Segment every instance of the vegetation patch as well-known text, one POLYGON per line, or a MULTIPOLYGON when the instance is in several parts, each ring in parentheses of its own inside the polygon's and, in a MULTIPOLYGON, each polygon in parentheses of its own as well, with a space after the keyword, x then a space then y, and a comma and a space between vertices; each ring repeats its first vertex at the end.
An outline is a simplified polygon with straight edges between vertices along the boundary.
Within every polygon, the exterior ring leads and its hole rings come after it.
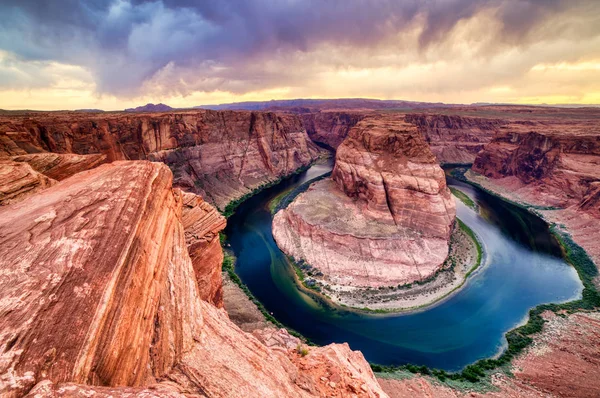
POLYGON ((455 196, 468 207, 474 210, 478 209, 476 204, 470 197, 460 190, 454 187, 449 187, 453 195, 455 196))
POLYGON ((272 211, 273 214, 277 213, 280 210, 287 208, 292 201, 300 194, 307 191, 312 184, 316 182, 324 179, 331 176, 332 172, 329 172, 324 174, 310 180, 298 186, 289 192, 282 196, 272 211))
MULTIPOLYGON (((542 331, 545 321, 542 316, 543 311, 551 311, 560 315, 563 312, 571 313, 579 311, 591 311, 600 309, 600 295, 592 280, 598 275, 598 271, 594 263, 585 250, 573 241, 569 234, 559 229, 556 224, 550 224, 550 231, 556 238, 563 249, 566 261, 575 268, 584 287, 581 299, 559 304, 542 304, 530 310, 528 322, 506 333, 508 345, 505 351, 497 358, 483 359, 465 367, 461 372, 450 373, 443 370, 429 368, 410 364, 398 366, 387 366, 375 364, 371 364, 373 371, 380 373, 388 373, 391 377, 398 371, 415 373, 433 376, 453 388, 457 382, 483 385, 489 383, 489 375, 502 369, 507 373, 511 361, 533 343, 532 335, 542 331)), ((462 175, 463 181, 476 186, 495 196, 531 212, 539 216, 534 207, 512 202, 464 178, 464 170, 457 175, 462 175)))
MULTIPOLYGON (((266 319, 278 328, 284 328, 288 330, 289 334, 301 339, 307 344, 314 345, 310 340, 296 331, 285 326, 269 313, 264 306, 252 293, 248 287, 244 284, 235 271, 235 266, 236 258, 223 248, 224 256, 222 267, 223 271, 227 272, 230 278, 246 295, 257 307, 266 319)), ((225 241, 224 235, 221 233, 221 242, 225 241)))
POLYGON ((293 188, 288 188, 290 189, 285 190, 279 194, 269 201, 268 206, 268 208, 271 214, 275 214, 278 206, 282 199, 289 194, 292 189, 293 188))
POLYGON ((310 165, 302 166, 294 171, 294 172, 284 176, 282 176, 274 180, 260 185, 251 191, 242 196, 238 198, 233 200, 227 204, 223 210, 219 209, 224 217, 228 218, 234 214, 238 206, 251 197, 266 189, 274 186, 278 184, 287 178, 293 175, 299 174, 305 171, 312 166, 312 162, 310 165))

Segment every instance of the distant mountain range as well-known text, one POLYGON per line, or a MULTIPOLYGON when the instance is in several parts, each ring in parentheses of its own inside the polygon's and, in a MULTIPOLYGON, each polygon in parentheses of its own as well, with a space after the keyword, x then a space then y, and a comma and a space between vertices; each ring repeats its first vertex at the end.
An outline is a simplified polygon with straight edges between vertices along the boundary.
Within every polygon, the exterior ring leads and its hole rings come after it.
MULTIPOLYGON (((163 103, 155 104, 151 103, 133 108, 126 108, 124 112, 167 112, 177 110, 184 110, 203 109, 216 110, 285 111, 297 113, 303 113, 324 110, 335 110, 339 109, 352 110, 402 110, 443 108, 497 106, 541 107, 558 108, 598 108, 600 104, 544 104, 528 105, 505 103, 480 102, 469 104, 447 104, 439 102, 434 103, 399 100, 386 100, 355 98, 342 99, 297 99, 285 100, 253 101, 206 105, 195 106, 188 108, 174 108, 163 103)), ((15 114, 31 112, 45 112, 37 110, 6 110, 0 109, 0 114, 15 114)), ((105 112, 99 109, 77 109, 70 112, 93 113, 105 112)), ((60 112, 68 112, 67 109, 60 112)))
POLYGON ((131 108, 125 109, 125 112, 164 112, 174 110, 174 108, 162 103, 156 104, 148 103, 148 104, 134 108, 131 108))
POLYGON ((195 108, 217 110, 276 110, 280 109, 300 111, 304 108, 307 112, 316 109, 320 110, 341 109, 408 109, 431 108, 447 108, 461 105, 438 103, 432 103, 397 100, 386 100, 355 98, 347 99, 303 99, 281 100, 259 101, 239 102, 214 105, 204 105, 193 107, 195 108))

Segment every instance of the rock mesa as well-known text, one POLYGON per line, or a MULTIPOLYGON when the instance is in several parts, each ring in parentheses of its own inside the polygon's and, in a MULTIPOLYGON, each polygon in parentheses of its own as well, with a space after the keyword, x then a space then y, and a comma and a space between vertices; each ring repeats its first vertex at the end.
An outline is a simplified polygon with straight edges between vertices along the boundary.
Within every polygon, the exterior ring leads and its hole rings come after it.
POLYGON ((273 234, 281 249, 298 260, 303 260, 320 270, 331 285, 369 287, 394 286, 424 279, 435 273, 446 259, 448 252, 448 240, 455 220, 455 204, 445 182, 445 176, 424 139, 415 126, 393 116, 362 119, 350 132, 348 136, 338 148, 332 178, 315 183, 308 191, 298 196, 288 208, 276 214, 273 223, 273 234))

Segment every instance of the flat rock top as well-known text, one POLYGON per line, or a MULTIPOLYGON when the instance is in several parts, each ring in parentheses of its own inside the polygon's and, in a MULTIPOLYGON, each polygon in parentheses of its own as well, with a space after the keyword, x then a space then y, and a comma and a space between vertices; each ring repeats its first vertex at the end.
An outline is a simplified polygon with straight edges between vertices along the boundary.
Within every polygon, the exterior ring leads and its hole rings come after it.
POLYGON ((294 212, 306 222, 312 225, 316 225, 335 234, 346 235, 377 239, 414 237, 418 236, 416 232, 408 228, 403 228, 391 223, 382 222, 370 217, 366 217, 359 201, 345 195, 329 177, 313 184, 307 191, 299 195, 286 210, 294 212))

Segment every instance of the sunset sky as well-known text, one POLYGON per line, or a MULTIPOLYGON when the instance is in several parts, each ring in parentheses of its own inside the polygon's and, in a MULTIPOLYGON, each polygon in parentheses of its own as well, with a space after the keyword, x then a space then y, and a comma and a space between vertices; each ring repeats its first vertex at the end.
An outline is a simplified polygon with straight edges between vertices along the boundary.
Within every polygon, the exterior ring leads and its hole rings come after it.
POLYGON ((252 100, 356 97, 456 103, 488 102, 600 104, 600 1, 594 0, 264 0, 0 0, 0 109, 68 109, 95 108, 114 110, 154 102, 179 107, 252 100))

